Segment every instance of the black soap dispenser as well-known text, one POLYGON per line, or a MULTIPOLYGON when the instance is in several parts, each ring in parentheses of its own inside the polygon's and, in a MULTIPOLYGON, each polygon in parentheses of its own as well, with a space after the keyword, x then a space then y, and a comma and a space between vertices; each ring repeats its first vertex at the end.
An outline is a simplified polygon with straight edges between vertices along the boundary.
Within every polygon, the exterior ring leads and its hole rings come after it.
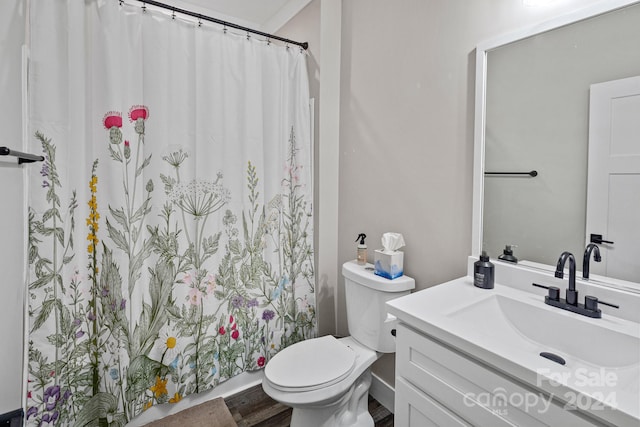
POLYGON ((479 260, 474 263, 474 286, 485 289, 493 289, 494 287, 495 269, 493 263, 491 263, 488 255, 483 251, 479 258, 479 260))
POLYGON ((514 245, 506 245, 502 255, 499 256, 498 259, 504 261, 513 263, 517 263, 518 259, 513 255, 513 248, 518 246, 514 245))

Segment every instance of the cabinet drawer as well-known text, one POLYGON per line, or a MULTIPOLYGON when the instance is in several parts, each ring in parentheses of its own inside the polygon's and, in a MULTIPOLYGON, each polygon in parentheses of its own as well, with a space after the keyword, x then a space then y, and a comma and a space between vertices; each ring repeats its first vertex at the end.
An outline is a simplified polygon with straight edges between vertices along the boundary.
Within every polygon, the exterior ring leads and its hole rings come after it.
POLYGON ((394 421, 395 425, 401 427, 435 427, 439 426, 464 427, 470 427, 472 426, 444 407, 402 378, 397 378, 395 386, 396 402, 394 421))
POLYGON ((493 427, 504 426, 601 426, 577 412, 565 410, 562 402, 553 399, 547 394, 514 381, 508 377, 472 360, 468 357, 449 348, 415 331, 404 324, 399 324, 397 330, 396 373, 417 388, 473 425, 493 427))

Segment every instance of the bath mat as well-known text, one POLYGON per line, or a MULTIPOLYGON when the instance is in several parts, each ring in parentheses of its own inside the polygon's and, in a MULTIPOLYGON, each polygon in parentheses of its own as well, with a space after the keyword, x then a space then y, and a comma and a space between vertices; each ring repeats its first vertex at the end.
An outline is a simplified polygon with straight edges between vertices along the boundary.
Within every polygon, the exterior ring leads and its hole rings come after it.
POLYGON ((212 400, 158 420, 152 422, 146 425, 146 427, 202 427, 238 427, 225 403, 223 398, 217 398, 212 400))

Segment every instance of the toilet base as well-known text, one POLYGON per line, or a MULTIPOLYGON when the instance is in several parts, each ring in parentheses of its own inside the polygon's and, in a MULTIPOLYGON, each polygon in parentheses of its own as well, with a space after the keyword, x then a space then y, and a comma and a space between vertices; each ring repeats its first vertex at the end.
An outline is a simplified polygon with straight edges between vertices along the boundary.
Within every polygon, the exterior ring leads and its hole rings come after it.
POLYGON ((374 421, 368 411, 368 394, 371 383, 371 373, 368 368, 355 382, 346 393, 338 398, 333 402, 326 402, 315 405, 294 406, 290 427, 307 427, 311 426, 324 427, 374 427, 374 421))

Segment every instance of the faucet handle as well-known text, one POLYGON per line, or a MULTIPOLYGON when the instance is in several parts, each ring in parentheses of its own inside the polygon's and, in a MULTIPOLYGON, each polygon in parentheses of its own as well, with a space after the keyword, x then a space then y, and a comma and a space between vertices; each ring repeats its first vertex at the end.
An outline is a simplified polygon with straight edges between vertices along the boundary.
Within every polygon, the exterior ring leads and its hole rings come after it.
POLYGON ((560 297, 560 290, 558 287, 552 286, 548 286, 535 283, 532 283, 533 286, 542 288, 548 290, 548 297, 549 299, 554 301, 558 301, 560 297))
POLYGON ((619 309, 619 306, 614 304, 603 301, 598 300, 598 298, 593 296, 585 296, 585 308, 589 310, 593 310, 594 311, 598 309, 598 304, 602 304, 611 307, 618 309, 619 309))

